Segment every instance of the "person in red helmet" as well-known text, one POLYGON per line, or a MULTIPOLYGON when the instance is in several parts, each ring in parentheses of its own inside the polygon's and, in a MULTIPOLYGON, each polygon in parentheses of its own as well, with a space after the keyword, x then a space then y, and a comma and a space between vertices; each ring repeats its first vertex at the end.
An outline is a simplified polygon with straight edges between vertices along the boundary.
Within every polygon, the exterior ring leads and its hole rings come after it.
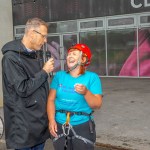
POLYGON ((49 95, 48 97, 47 110, 49 122, 49 128, 51 135, 54 147, 55 150, 73 150, 71 149, 78 150, 94 150, 94 146, 96 138, 95 126, 92 113, 93 113, 93 109, 99 108, 102 104, 102 88, 101 81, 99 77, 96 73, 88 71, 87 70, 88 65, 90 65, 92 55, 90 49, 87 45, 83 44, 77 44, 69 48, 67 56, 67 63, 68 71, 61 71, 57 72, 51 82, 49 95))

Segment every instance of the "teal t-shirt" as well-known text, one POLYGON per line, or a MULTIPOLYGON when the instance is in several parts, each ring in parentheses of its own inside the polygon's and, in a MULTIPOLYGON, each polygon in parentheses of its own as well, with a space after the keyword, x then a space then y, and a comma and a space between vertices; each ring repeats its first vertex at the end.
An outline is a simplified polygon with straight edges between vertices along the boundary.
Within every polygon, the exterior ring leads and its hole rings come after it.
MULTIPOLYGON (((75 84, 81 84, 85 85, 88 90, 90 90, 91 93, 96 94, 101 94, 102 96, 102 90, 101 81, 98 75, 95 73, 88 71, 87 71, 83 74, 77 77, 73 77, 68 73, 67 73, 64 71, 60 71, 56 73, 50 85, 50 88, 56 90, 56 94, 55 105, 56 110, 62 110, 78 112, 82 112, 91 113, 92 110, 86 101, 84 97, 84 95, 77 93, 74 88, 75 84)), ((77 125, 85 122, 89 120, 89 118, 88 116, 80 115, 72 115, 70 119, 70 124, 73 125, 77 125)), ((64 113, 57 112, 55 117, 56 121, 62 124, 66 122, 66 114, 64 113)))

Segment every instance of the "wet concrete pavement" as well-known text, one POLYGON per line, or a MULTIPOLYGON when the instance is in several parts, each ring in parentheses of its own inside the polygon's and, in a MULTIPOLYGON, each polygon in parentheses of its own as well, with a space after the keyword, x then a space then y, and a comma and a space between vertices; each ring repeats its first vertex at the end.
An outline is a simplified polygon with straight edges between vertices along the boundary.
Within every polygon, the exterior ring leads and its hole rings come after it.
POLYGON ((150 127, 150 79, 147 78, 143 79, 138 79, 132 78, 134 79, 118 78, 113 78, 105 79, 107 78, 103 79, 102 78, 104 92, 103 105, 100 110, 96 111, 95 115, 95 119, 97 126, 97 142, 99 143, 108 144, 125 148, 137 150, 150 150, 150 131, 149 133, 150 127))
MULTIPOLYGON (((150 79, 147 78, 143 79, 138 79, 132 78, 134 79, 120 78, 101 78, 102 80, 104 97, 103 100, 103 104, 100 110, 96 110, 94 114, 96 124, 97 138, 97 146, 94 150, 150 150, 150 131, 149 133, 150 127, 150 94, 149 90, 150 88, 150 79)), ((45 150, 53 150, 52 144, 50 140, 48 140, 45 147, 45 150)), ((6 150, 4 137, 0 142, 0 150, 6 150)), ((1 115, 3 115, 2 113, 1 111, 1 115)))

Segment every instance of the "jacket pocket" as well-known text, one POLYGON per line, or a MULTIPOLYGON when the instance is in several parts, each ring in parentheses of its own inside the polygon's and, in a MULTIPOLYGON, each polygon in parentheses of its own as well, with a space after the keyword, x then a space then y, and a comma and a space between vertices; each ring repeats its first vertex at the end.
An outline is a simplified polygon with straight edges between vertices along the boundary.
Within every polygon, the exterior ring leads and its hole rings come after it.
POLYGON ((34 97, 34 96, 30 96, 32 97, 24 98, 25 107, 27 108, 32 107, 37 104, 37 98, 34 97))

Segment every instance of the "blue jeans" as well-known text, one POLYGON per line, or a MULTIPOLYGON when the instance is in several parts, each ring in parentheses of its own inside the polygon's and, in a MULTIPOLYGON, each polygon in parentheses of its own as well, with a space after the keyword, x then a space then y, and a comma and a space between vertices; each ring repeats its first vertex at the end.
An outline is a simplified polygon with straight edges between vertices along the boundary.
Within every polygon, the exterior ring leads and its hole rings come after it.
POLYGON ((43 143, 32 147, 19 149, 14 149, 17 150, 44 150, 44 147, 45 143, 43 143))

